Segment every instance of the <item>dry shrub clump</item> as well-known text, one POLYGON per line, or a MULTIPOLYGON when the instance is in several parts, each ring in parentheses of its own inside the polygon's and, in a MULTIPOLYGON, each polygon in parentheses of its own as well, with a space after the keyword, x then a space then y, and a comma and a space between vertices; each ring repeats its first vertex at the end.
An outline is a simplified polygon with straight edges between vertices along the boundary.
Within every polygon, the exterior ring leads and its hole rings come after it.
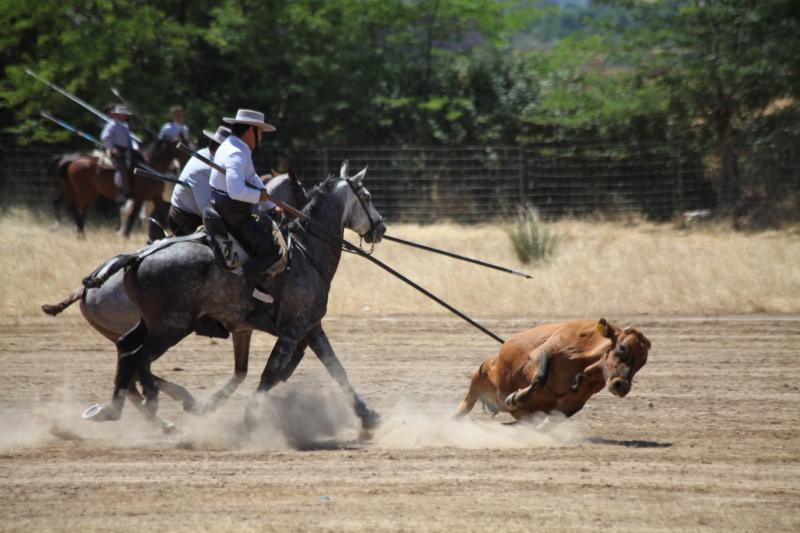
MULTIPOLYGON (((570 317, 645 314, 674 314, 683 315, 761 313, 793 314, 800 310, 800 235, 789 230, 742 234, 717 228, 707 228, 686 232, 668 226, 641 222, 631 227, 615 222, 562 221, 548 224, 548 229, 558 236, 558 245, 549 260, 525 265, 520 262, 508 234, 509 226, 440 224, 425 226, 409 224, 390 226, 389 234, 532 274, 533 280, 514 276, 389 242, 378 244, 374 255, 466 313, 478 316, 559 316, 570 317)), ((16 211, 0 215, 0 273, 0 316, 30 316, 40 314, 40 304, 57 302, 80 284, 82 278, 111 256, 143 246, 145 236, 139 232, 127 240, 116 235, 112 229, 90 229, 82 241, 67 227, 51 230, 49 221, 16 211)), ((440 314, 448 311, 357 255, 344 254, 331 291, 328 314, 440 314)))

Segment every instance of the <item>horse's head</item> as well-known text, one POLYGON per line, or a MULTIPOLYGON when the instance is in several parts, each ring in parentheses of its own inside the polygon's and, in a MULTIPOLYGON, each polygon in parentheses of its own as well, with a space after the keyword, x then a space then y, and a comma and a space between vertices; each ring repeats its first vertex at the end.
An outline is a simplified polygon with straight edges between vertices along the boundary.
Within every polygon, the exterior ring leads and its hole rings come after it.
POLYGON ((166 139, 159 139, 148 148, 145 152, 145 159, 153 166, 163 171, 169 170, 173 162, 177 160, 181 169, 186 163, 191 156, 177 148, 177 141, 166 139))
POLYGON ((349 162, 345 161, 342 165, 340 172, 340 179, 347 184, 346 204, 344 220, 345 226, 356 232, 368 243, 379 243, 387 229, 380 214, 374 206, 371 193, 367 190, 363 184, 366 172, 366 167, 352 177, 348 176, 349 162))
POLYGON ((598 363, 601 367, 609 391, 616 396, 625 397, 631 389, 633 377, 646 364, 651 343, 644 335, 634 328, 628 327, 621 329, 612 326, 604 319, 600 319, 596 327, 600 333, 611 341, 610 348, 598 363))

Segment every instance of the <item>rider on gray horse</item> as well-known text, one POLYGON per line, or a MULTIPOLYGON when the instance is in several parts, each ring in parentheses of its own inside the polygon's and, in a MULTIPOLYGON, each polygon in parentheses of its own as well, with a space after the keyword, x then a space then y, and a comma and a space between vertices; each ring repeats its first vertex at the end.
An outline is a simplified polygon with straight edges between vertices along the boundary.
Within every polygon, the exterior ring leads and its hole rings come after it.
POLYGON ((212 203, 232 234, 250 248, 251 257, 242 267, 246 278, 254 285, 258 285, 261 274, 281 257, 281 249, 273 238, 271 229, 260 224, 253 212, 255 207, 259 202, 268 200, 264 185, 254 170, 252 159, 252 150, 256 149, 265 131, 272 132, 276 128, 264 122, 264 113, 246 109, 239 109, 235 118, 223 118, 224 122, 232 125, 231 134, 219 147, 214 157, 214 162, 225 169, 224 174, 214 168, 211 173, 210 182, 212 189, 212 203))
MULTIPOLYGON (((178 183, 173 190, 168 219, 169 228, 175 236, 187 235, 195 232, 202 223, 202 215, 203 209, 211 204, 211 189, 209 183, 211 168, 197 157, 192 157, 186 164, 181 172, 178 183)), ((213 158, 218 148, 227 138, 232 131, 224 126, 219 126, 215 133, 203 129, 203 133, 209 140, 208 147, 199 150, 198 154, 208 159, 213 158)))

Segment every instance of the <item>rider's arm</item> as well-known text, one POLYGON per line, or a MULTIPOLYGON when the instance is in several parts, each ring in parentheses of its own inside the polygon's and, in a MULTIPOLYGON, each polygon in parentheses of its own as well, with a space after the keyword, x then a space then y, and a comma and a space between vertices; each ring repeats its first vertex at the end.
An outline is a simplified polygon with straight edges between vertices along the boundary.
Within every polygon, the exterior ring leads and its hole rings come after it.
POLYGON ((251 163, 250 166, 245 162, 241 153, 232 153, 225 159, 226 181, 227 192, 231 199, 254 204, 258 203, 261 197, 261 190, 246 186, 246 179, 248 171, 254 173, 251 163))

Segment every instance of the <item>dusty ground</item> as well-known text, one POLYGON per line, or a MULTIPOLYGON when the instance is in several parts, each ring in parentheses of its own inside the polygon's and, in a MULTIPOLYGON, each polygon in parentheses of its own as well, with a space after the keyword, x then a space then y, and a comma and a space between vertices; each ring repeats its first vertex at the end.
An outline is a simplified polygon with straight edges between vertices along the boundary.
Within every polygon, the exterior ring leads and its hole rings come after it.
MULTIPOLYGON (((176 403, 162 397, 161 414, 178 424, 180 431, 167 435, 146 424, 129 404, 120 423, 95 424, 79 420, 81 409, 109 397, 114 368, 114 350, 72 311, 58 318, 0 320, 0 529, 24 531, 368 530, 549 531, 799 531, 800 519, 800 317, 759 316, 707 318, 606 317, 639 328, 654 342, 649 363, 638 375, 630 397, 620 400, 603 391, 583 411, 547 435, 526 426, 507 426, 476 409, 471 420, 455 424, 448 418, 465 392, 469 374, 497 344, 453 317, 333 318, 325 324, 356 388, 384 415, 385 423, 369 442, 358 442, 355 423, 322 367, 310 352, 289 384, 272 391, 271 426, 255 436, 242 434, 241 413, 262 369, 272 339, 261 334, 255 342, 250 376, 222 411, 202 420, 182 413, 176 403)), ((153 366, 157 373, 186 385, 204 399, 232 370, 230 343, 191 337, 153 366)), ((534 323, 481 318, 483 323, 505 337, 534 323)))

